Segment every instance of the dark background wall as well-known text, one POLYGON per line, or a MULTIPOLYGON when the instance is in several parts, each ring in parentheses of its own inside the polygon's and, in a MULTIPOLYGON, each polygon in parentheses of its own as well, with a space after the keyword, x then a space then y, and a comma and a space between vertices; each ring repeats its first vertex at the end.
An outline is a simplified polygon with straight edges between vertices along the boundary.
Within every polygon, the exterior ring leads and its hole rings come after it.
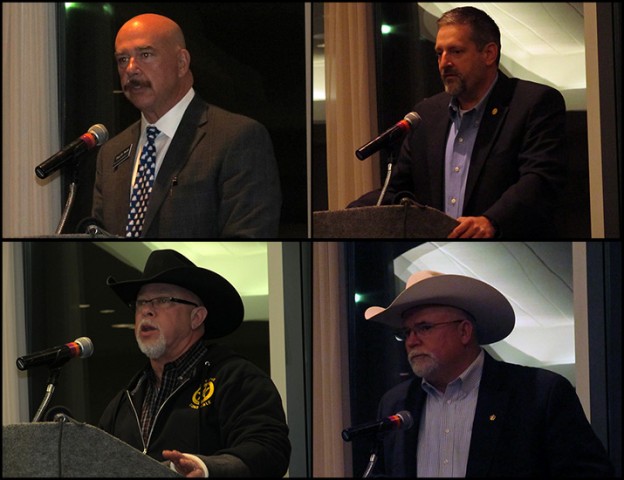
MULTIPOLYGON (((113 54, 115 36, 121 25, 134 16, 143 13, 155 13, 167 16, 177 22, 185 33, 197 93, 210 103, 255 119, 267 127, 272 139, 279 168, 283 198, 280 237, 306 238, 307 234, 306 136, 305 43, 305 16, 303 3, 115 3, 59 3, 59 64, 62 144, 67 143, 83 133, 94 123, 104 123, 112 137, 140 118, 140 114, 121 92, 113 54)), ((79 159, 77 198, 63 233, 73 232, 81 219, 90 216, 95 169, 96 149, 79 159)), ((64 196, 73 174, 70 167, 64 173, 64 196)))
MULTIPOLYGON (((393 300, 398 287, 392 261, 402 253, 417 246, 423 242, 392 242, 360 241, 345 243, 345 270, 347 274, 347 298, 353 299, 357 293, 362 301, 348 304, 349 364, 351 425, 357 425, 375 420, 379 401, 384 393, 399 383, 412 377, 412 371, 406 358, 404 343, 395 340, 392 330, 379 323, 364 321, 364 311, 371 305, 388 306, 393 300)), ((374 437, 365 437, 352 440, 353 477, 361 477, 367 464, 369 456, 374 444, 374 437)))

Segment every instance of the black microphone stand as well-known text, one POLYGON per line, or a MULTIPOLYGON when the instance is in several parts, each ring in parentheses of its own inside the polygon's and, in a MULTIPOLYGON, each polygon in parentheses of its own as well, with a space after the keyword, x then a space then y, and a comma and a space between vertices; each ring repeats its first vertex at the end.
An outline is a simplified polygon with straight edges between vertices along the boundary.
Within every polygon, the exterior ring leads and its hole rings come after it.
POLYGON ((383 187, 378 200, 376 206, 380 206, 385 195, 391 177, 393 164, 394 164, 394 153, 391 149, 389 156, 387 167, 387 172, 383 187))
POLYGON ((69 191, 67 199, 58 225, 55 232, 56 235, 60 235, 66 223, 71 209, 73 205, 75 200, 78 182, 78 163, 79 162, 75 161, 72 170, 72 178, 71 182, 69 186, 69 191))
POLYGON ((66 359, 51 365, 49 368, 49 375, 47 381, 46 393, 31 423, 39 422, 41 418, 49 403, 58 381, 62 366, 70 359, 68 358, 66 359))
POLYGON ((379 435, 376 435, 374 443, 370 453, 368 465, 367 466, 362 477, 363 478, 369 478, 376 463, 378 458, 378 451, 380 447, 380 442, 379 435))

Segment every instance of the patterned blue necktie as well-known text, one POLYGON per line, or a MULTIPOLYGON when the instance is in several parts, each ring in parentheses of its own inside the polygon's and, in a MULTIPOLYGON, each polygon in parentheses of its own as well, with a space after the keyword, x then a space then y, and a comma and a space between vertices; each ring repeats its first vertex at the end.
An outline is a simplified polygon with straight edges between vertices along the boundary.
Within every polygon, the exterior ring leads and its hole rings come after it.
POLYGON ((147 141, 143 148, 138 169, 132 191, 126 231, 126 237, 139 237, 141 234, 150 194, 151 194, 155 176, 156 156, 155 140, 160 132, 155 126, 148 126, 146 130, 147 134, 147 141))

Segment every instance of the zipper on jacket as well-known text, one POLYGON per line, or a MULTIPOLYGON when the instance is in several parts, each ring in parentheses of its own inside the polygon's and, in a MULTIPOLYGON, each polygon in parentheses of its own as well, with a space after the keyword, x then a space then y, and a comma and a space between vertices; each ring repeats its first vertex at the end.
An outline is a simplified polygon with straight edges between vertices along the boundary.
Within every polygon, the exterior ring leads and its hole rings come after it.
POLYGON ((154 418, 148 437, 147 445, 143 439, 142 430, 138 414, 130 396, 129 390, 126 390, 126 393, 129 399, 133 409, 139 430, 141 439, 144 447, 143 454, 147 454, 148 446, 150 442, 154 427, 157 421, 158 416, 162 409, 172 396, 181 388, 187 383, 189 379, 187 377, 165 400, 159 408, 154 418))
POLYGON ((145 454, 147 453, 147 447, 143 438, 139 417, 129 392, 130 391, 126 390, 126 394, 136 418, 137 424, 139 431, 141 440, 144 448, 142 453, 145 454))

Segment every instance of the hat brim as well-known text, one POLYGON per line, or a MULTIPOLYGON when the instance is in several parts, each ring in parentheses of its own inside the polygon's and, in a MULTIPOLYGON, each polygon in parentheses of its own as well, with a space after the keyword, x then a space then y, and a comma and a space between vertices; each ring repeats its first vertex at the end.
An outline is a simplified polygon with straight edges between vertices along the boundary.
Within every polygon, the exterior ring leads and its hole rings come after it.
POLYGON ((112 277, 107 278, 107 285, 128 305, 136 299, 139 291, 144 285, 155 283, 164 283, 176 285, 192 292, 201 299, 208 312, 206 317, 204 338, 211 339, 223 337, 235 331, 242 323, 244 316, 244 308, 242 300, 238 292, 226 279, 214 272, 198 267, 176 267, 162 272, 149 278, 118 282, 112 277))
POLYGON ((475 321, 479 344, 489 344, 497 342, 508 336, 514 328, 515 322, 515 315, 512 307, 508 300, 498 290, 486 283, 470 277, 449 274, 434 276, 420 281, 405 290, 398 295, 388 308, 378 307, 370 307, 365 313, 365 319, 376 321, 395 329, 403 328, 403 313, 409 309, 417 306, 432 305, 442 305, 456 307, 469 313, 475 321))

